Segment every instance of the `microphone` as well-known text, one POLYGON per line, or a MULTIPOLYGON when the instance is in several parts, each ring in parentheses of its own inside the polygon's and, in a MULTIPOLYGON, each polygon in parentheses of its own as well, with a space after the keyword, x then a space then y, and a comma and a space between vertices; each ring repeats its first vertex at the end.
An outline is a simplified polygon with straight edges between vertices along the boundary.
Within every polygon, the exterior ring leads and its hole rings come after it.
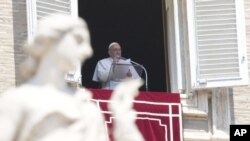
MULTIPOLYGON (((145 86, 147 92, 148 90, 148 77, 146 68, 142 65, 134 61, 133 62, 130 58, 130 62, 133 64, 138 66, 142 68, 145 74, 145 86)), ((128 59, 121 56, 118 58, 125 60, 126 60, 128 59)))
POLYGON ((125 58, 121 56, 120 55, 119 59, 126 60, 128 59, 126 58, 125 58))

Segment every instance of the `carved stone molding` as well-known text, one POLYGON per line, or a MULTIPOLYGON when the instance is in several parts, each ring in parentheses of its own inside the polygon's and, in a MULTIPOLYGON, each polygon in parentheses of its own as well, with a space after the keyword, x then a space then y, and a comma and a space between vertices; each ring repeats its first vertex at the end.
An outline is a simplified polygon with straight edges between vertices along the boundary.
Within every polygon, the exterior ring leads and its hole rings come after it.
POLYGON ((192 96, 182 99, 183 107, 184 140, 187 141, 224 141, 229 140, 229 126, 231 122, 230 109, 230 98, 229 94, 230 92, 228 88, 216 88, 214 89, 198 90, 194 92, 192 96))

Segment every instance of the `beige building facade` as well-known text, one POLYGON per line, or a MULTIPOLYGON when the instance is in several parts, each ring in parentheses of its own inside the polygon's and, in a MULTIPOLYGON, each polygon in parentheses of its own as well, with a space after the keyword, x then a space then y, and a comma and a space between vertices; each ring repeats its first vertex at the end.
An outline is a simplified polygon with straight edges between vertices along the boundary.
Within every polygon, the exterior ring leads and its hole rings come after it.
POLYGON ((22 50, 22 47, 24 43, 27 38, 27 24, 26 1, 24 0, 2 0, 0 3, 0 29, 1 27, 0 36, 0 47, 1 45, 0 54, 1 54, 0 61, 1 66, 0 69, 1 74, 0 79, 0 91, 1 93, 7 89, 11 87, 14 87, 20 83, 18 68, 25 56, 22 50))
MULTIPOLYGON (((178 92, 182 93, 183 117, 184 136, 183 137, 185 141, 225 141, 229 140, 229 124, 250 124, 250 85, 245 84, 242 86, 215 86, 192 89, 192 82, 179 87, 183 83, 173 82, 170 83, 176 83, 176 86, 172 86, 173 92, 179 91, 178 92)), ((19 67, 25 56, 22 50, 22 47, 28 37, 28 28, 30 28, 32 18, 26 15, 29 13, 33 13, 29 0, 1 0, 0 3, 0 93, 2 93, 9 88, 18 86, 22 83, 20 79, 19 67)), ((166 19, 168 19, 168 35, 172 35, 176 38, 169 36, 169 46, 179 46, 184 48, 184 51, 190 44, 190 30, 189 26, 190 22, 189 12, 190 2, 204 1, 206 0, 165 0, 166 12, 166 19), (177 38, 182 42, 176 42, 177 38)), ((246 42, 248 58, 248 71, 250 75, 250 0, 241 0, 244 2, 245 26, 246 41, 242 39, 242 42, 246 42)), ((183 72, 187 72, 191 73, 190 66, 185 65, 183 72)), ((176 56, 169 56, 170 64, 174 62, 179 60, 171 62, 176 56)), ((191 76, 185 75, 185 79, 187 80, 191 79, 191 76)), ((178 66, 172 67, 172 72, 178 68, 178 66)), ((168 51, 171 52, 176 52, 176 48, 168 51)), ((171 79, 178 79, 178 74, 172 74, 177 77, 171 79)), ((71 0, 60 0, 65 3, 71 0)), ((236 0, 228 0, 235 2, 239 2, 236 0)), ((193 52, 189 48, 187 52, 193 52)), ((213 2, 217 0, 209 0, 213 2)), ((245 73, 244 77, 248 77, 245 73)))

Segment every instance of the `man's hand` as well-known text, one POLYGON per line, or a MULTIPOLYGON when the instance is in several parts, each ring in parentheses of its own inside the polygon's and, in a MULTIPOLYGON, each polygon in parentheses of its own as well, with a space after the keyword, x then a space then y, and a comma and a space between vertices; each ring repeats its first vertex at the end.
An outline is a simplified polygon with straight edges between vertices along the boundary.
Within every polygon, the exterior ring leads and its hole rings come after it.
POLYGON ((132 77, 132 73, 130 72, 130 68, 129 70, 126 75, 126 76, 131 78, 132 77))
POLYGON ((116 64, 117 64, 120 58, 118 57, 114 57, 113 59, 113 63, 116 64))

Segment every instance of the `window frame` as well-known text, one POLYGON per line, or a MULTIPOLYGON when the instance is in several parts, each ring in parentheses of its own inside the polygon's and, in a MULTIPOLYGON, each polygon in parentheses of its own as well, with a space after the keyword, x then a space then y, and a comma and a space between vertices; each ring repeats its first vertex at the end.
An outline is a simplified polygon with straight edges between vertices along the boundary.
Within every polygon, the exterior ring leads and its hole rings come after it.
POLYGON ((199 84, 198 81, 198 69, 197 64, 198 66, 197 54, 198 56, 196 45, 196 37, 194 24, 195 20, 194 15, 194 0, 187 2, 187 15, 188 27, 189 53, 190 71, 191 81, 190 79, 191 89, 216 88, 214 87, 227 87, 243 85, 248 85, 248 68, 247 64, 246 43, 245 23, 244 16, 244 2, 243 0, 239 0, 235 1, 236 11, 237 36, 238 52, 239 58, 238 62, 240 71, 240 77, 241 78, 229 80, 231 79, 217 80, 210 81, 205 85, 199 84))
MULTIPOLYGON (((36 6, 37 0, 26 0, 27 18, 27 26, 28 38, 28 42, 30 42, 36 31, 37 25, 37 8, 36 10, 37 4, 36 6)), ((81 64, 80 64, 76 66, 75 70, 74 70, 70 72, 66 75, 65 74, 65 79, 69 82, 73 82, 79 84, 77 85, 82 85, 81 77, 82 79, 81 70, 81 64)), ((70 2, 71 16, 77 18, 78 16, 78 0, 69 0, 70 2)))
POLYGON ((236 25, 237 23, 238 55, 241 56, 238 61, 240 72, 241 79, 230 80, 226 79, 219 81, 215 81, 207 83, 207 85, 199 85, 197 82, 198 78, 197 73, 197 67, 198 60, 196 50, 196 40, 194 14, 194 0, 189 1, 184 4, 178 1, 174 0, 166 0, 168 3, 166 9, 168 9, 167 17, 169 22, 168 29, 169 63, 170 64, 171 92, 177 92, 185 94, 189 94, 194 90, 210 88, 223 87, 231 87, 235 86, 248 85, 249 81, 248 76, 247 51, 246 44, 246 35, 244 5, 244 0, 239 0, 235 1, 236 13, 237 18, 236 25), (179 12, 179 4, 183 4, 182 6, 185 6, 186 9, 180 9, 186 11, 179 12), (182 34, 180 30, 180 26, 182 26, 187 23, 182 34), (178 19, 180 15, 182 19, 182 22, 178 19), (184 43, 182 45, 182 39, 184 43), (180 36, 183 34, 183 37, 180 36), (183 14, 186 13, 186 15, 183 14), (240 62, 243 61, 243 63, 240 62))

